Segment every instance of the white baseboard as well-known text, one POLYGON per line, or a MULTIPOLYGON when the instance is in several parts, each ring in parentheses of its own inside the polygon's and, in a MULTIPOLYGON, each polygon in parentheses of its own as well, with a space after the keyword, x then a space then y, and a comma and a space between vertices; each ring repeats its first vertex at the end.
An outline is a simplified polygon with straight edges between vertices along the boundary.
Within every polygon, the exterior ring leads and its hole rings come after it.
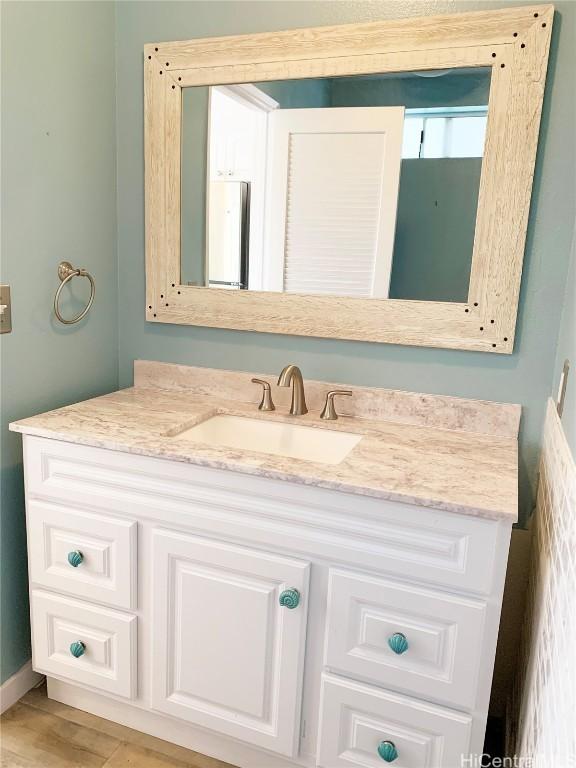
POLYGON ((11 677, 0 687, 0 715, 12 706, 33 687, 34 687, 42 680, 43 676, 32 669, 32 662, 28 661, 11 677))

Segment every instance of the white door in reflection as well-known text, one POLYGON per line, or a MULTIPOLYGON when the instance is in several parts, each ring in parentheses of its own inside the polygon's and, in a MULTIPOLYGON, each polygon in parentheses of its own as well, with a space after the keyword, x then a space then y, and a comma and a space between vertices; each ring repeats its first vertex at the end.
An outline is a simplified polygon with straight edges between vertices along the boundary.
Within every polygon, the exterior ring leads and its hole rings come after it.
POLYGON ((265 243, 261 280, 264 290, 348 296, 385 298, 389 295, 403 137, 404 107, 360 107, 320 109, 282 109, 268 114, 268 135, 265 243))
POLYGON ((257 280, 263 255, 264 197, 266 174, 267 114, 277 108, 279 103, 251 83, 210 88, 207 178, 207 222, 206 255, 207 269, 206 284, 211 287, 233 289, 261 288, 260 283, 254 283, 253 270, 257 280))

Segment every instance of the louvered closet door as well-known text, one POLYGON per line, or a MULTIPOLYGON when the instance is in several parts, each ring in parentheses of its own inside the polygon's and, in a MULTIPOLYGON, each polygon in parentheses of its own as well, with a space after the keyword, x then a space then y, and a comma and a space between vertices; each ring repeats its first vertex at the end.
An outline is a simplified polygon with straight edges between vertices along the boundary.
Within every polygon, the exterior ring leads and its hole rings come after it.
POLYGON ((269 130, 266 252, 268 256, 264 284, 268 290, 364 297, 387 297, 389 291, 400 169, 404 107, 368 107, 352 108, 278 110, 269 115, 269 130))

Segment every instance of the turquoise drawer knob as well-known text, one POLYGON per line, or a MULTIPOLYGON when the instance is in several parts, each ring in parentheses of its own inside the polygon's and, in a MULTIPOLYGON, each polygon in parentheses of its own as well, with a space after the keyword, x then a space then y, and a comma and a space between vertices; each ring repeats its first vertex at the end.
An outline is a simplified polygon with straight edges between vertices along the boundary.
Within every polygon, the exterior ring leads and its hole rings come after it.
POLYGON ((84 558, 83 554, 80 551, 76 550, 68 553, 67 558, 68 562, 72 567, 76 568, 82 563, 84 558))
POLYGON ((393 742, 389 741, 383 741, 379 743, 377 750, 380 757, 386 762, 390 763, 398 758, 398 753, 395 746, 393 742))
POLYGON ((75 658, 79 658, 85 653, 86 645, 81 641, 76 641, 71 644, 69 648, 71 653, 75 658))
POLYGON ((300 595, 299 591, 295 588, 290 588, 285 590, 280 594, 279 601, 280 605, 289 609, 293 609, 297 607, 300 601, 300 595))
POLYGON ((408 648, 408 643, 407 639, 404 634, 400 633, 395 633, 389 637, 387 642, 389 646, 393 652, 399 655, 403 654, 408 648))

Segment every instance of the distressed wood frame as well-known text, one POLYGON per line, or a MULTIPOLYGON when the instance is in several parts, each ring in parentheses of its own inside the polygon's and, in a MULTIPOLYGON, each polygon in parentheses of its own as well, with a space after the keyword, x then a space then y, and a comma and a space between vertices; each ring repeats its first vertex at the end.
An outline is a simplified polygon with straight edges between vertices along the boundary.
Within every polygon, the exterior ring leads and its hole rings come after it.
POLYGON ((553 15, 553 5, 537 5, 500 10, 304 29, 282 32, 149 44, 144 47, 145 95, 146 236, 146 319, 150 321, 309 336, 503 353, 512 353, 526 234, 553 15), (468 301, 459 303, 305 295, 195 287, 180 284, 180 183, 182 88, 191 86, 478 66, 492 67, 488 122, 480 185, 468 301))

